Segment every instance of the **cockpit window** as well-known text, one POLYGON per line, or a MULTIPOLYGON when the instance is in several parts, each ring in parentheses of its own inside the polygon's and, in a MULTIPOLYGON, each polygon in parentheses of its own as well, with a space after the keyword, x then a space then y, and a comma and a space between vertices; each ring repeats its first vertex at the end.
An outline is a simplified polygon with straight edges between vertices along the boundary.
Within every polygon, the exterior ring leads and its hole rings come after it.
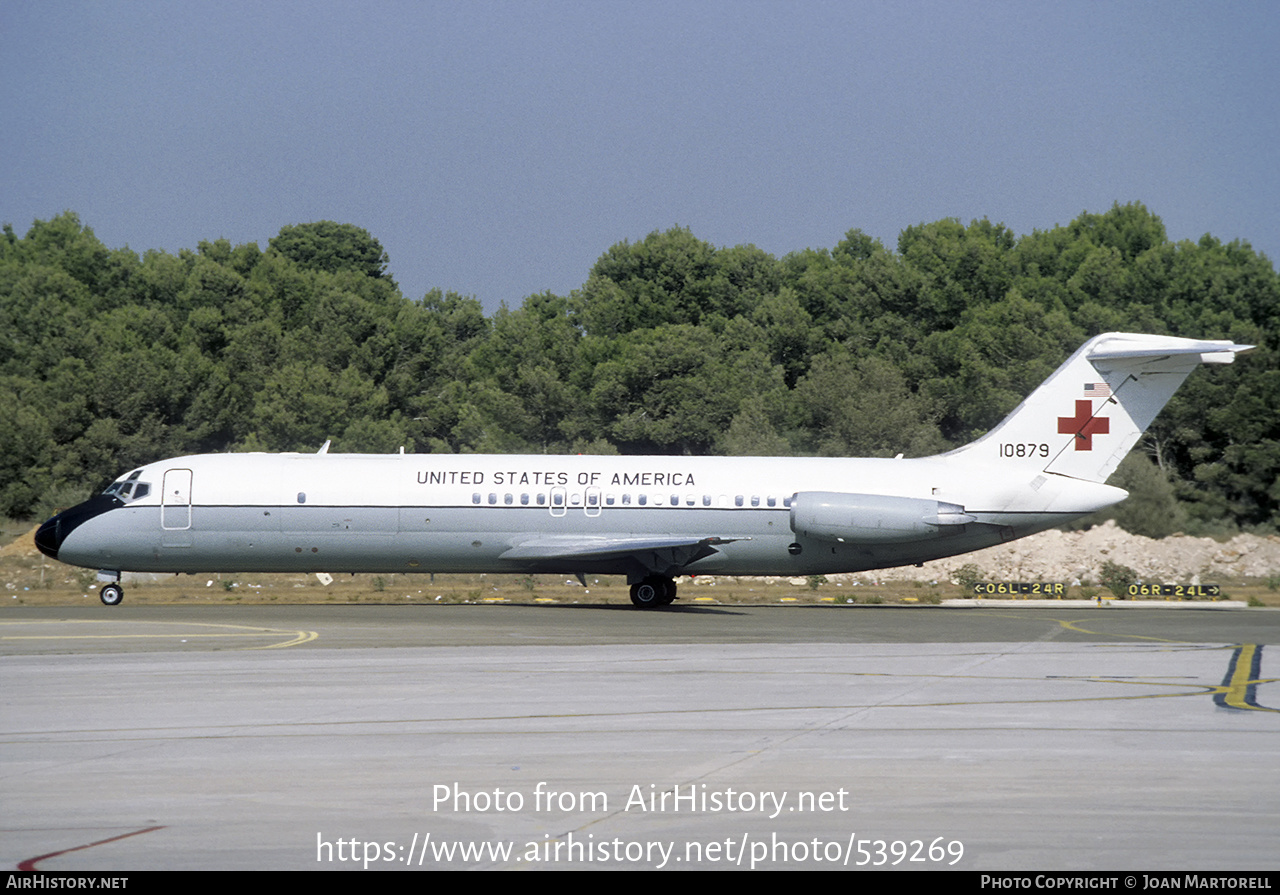
POLYGON ((148 495, 150 491, 150 484, 137 481, 143 471, 139 469, 123 479, 116 481, 105 490, 104 494, 113 495, 125 502, 135 501, 148 495))

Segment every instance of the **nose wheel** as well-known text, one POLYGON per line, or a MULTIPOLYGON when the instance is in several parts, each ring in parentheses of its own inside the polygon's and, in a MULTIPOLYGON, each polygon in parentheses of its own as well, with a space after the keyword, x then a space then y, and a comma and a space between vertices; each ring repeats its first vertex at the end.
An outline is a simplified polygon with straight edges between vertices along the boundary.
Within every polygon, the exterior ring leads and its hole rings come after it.
POLYGON ((104 585, 100 590, 100 599, 103 604, 109 606, 115 606, 120 604, 123 600, 124 592, 120 585, 112 583, 104 585))
POLYGON ((637 608, 646 609, 668 605, 676 599, 677 587, 673 579, 663 576, 648 576, 641 581, 631 585, 630 596, 633 603, 637 608))

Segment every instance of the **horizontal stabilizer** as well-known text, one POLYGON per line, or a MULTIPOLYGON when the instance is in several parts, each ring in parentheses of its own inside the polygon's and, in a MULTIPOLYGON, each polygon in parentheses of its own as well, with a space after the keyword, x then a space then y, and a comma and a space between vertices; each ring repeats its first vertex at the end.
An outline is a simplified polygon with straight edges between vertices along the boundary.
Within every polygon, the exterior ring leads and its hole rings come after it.
POLYGON ((1232 363, 1236 354, 1250 351, 1256 346, 1231 343, 1226 340, 1197 340, 1118 334, 1096 340, 1087 354, 1088 359, 1094 362, 1106 360, 1128 358, 1154 358, 1193 355, 1199 355, 1199 361, 1205 363, 1232 363))

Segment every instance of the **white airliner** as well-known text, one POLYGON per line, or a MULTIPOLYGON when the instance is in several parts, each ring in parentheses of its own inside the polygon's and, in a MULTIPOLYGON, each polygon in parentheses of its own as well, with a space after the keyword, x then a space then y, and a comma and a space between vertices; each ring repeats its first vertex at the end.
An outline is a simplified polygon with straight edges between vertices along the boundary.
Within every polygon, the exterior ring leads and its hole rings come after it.
POLYGON ((101 600, 111 606, 123 600, 119 572, 480 572, 626 575, 635 606, 668 605, 676 596, 675 576, 684 574, 801 575, 857 571, 912 564, 971 551, 1035 533, 1119 502, 1127 492, 1104 483, 1177 388, 1199 363, 1227 363, 1253 346, 1161 336, 1111 333, 1091 338, 994 430, 965 447, 925 459, 889 459, 393 454, 300 454, 210 454, 160 461, 129 472, 101 494, 48 520, 34 536, 39 550, 60 561, 102 570, 101 600))

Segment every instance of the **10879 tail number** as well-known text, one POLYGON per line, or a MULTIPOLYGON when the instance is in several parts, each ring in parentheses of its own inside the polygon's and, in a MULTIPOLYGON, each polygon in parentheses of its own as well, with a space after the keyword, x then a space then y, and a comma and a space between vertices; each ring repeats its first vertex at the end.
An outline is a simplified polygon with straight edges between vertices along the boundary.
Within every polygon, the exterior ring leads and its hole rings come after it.
POLYGON ((1049 445, 1045 443, 999 443, 999 457, 1006 458, 1049 457, 1049 445))

